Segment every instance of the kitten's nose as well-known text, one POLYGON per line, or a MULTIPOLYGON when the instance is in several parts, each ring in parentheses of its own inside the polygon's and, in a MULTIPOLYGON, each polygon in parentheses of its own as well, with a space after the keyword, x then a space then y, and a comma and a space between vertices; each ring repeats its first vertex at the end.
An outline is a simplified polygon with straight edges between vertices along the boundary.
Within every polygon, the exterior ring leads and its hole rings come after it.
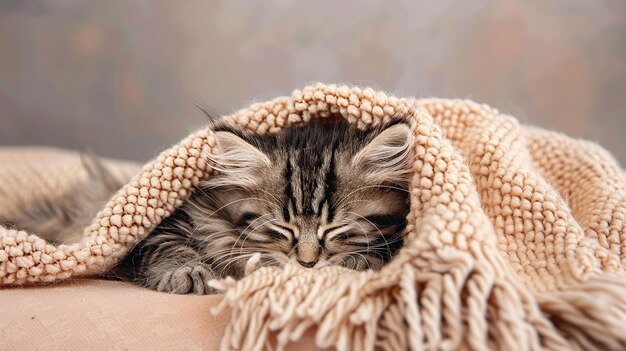
POLYGON ((314 259, 316 260, 306 262, 298 259, 298 263, 307 268, 310 268, 314 266, 318 261, 318 259, 314 259))

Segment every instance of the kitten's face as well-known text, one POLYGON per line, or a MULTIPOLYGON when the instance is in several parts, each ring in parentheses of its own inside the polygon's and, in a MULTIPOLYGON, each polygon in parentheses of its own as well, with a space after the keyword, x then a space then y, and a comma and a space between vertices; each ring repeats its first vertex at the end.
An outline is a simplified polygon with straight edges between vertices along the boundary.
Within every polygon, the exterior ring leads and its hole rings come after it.
POLYGON ((408 209, 407 196, 407 171, 410 158, 410 135, 408 126, 402 122, 365 132, 355 130, 344 123, 323 126, 315 124, 302 128, 296 127, 272 136, 237 135, 229 131, 216 132, 217 141, 223 152, 215 161, 222 174, 208 179, 185 206, 194 226, 194 237, 204 245, 202 249, 220 275, 240 276, 248 259, 256 253, 260 253, 262 265, 283 265, 289 262, 316 268, 332 265, 339 265, 354 269, 378 269, 392 257, 401 247, 408 209))

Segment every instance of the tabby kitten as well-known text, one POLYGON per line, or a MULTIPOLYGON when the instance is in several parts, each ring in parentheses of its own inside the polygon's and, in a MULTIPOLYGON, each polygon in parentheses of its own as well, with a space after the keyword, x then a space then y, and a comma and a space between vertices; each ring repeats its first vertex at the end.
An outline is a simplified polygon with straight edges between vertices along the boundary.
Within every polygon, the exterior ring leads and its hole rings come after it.
MULTIPOLYGON (((401 118, 367 130, 358 130, 337 115, 331 123, 310 122, 306 127, 295 126, 272 135, 258 136, 237 129, 222 121, 211 125, 221 152, 211 158, 210 163, 219 173, 202 182, 188 200, 138 244, 110 276, 124 273, 127 278, 147 287, 166 292, 204 294, 211 293, 206 280, 229 276, 240 278, 244 273, 246 264, 253 255, 258 254, 261 266, 281 266, 287 263, 295 263, 310 268, 338 265, 357 270, 378 269, 392 258, 402 245, 408 210, 407 184, 411 158, 411 135, 407 121, 401 118)), ((75 196, 59 202, 40 204, 9 222, 20 228, 43 234, 58 242, 74 242, 78 240, 73 234, 80 234, 101 207, 125 181, 113 178, 97 158, 88 156, 84 163, 91 179, 71 193, 75 196)))
POLYGON ((255 254, 259 253, 261 266, 281 266, 287 263, 295 263, 310 268, 338 265, 358 270, 377 269, 390 260, 402 245, 408 210, 407 181, 411 151, 411 134, 407 122, 401 119, 364 131, 357 130, 339 117, 338 122, 331 124, 311 123, 305 127, 292 127, 273 135, 259 136, 243 132, 224 124, 214 126, 216 140, 222 152, 212 159, 214 166, 221 173, 203 182, 186 203, 160 224, 128 257, 133 263, 137 280, 147 287, 166 292, 203 294, 212 292, 206 283, 208 279, 229 276, 242 277, 247 261, 255 254))

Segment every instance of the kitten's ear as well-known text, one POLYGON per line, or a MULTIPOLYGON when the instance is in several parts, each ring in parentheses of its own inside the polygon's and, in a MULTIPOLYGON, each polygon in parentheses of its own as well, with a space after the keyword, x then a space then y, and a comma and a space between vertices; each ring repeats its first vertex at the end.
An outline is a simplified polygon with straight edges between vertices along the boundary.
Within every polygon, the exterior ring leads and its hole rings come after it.
POLYGON ((217 170, 225 172, 243 172, 263 166, 271 166, 271 161, 264 153, 254 146, 232 132, 219 131, 214 133, 217 144, 221 151, 219 154, 214 156, 213 159, 217 170))
POLYGON ((373 139, 353 157, 352 162, 353 166, 363 171, 363 175, 372 180, 384 183, 406 183, 408 175, 410 171, 410 160, 412 141, 412 136, 411 131, 408 125, 404 123, 400 123, 391 126, 385 129, 373 139))

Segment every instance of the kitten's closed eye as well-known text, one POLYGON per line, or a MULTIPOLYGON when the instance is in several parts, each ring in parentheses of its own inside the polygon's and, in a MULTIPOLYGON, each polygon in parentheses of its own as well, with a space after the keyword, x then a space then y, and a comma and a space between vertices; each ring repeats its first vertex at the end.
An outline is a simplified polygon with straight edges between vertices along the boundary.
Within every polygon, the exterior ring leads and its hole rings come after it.
POLYGON ((267 229, 265 232, 265 234, 269 236, 271 239, 276 240, 288 240, 289 238, 282 233, 272 229, 267 229))
POLYGON ((335 235, 330 238, 331 241, 345 241, 349 240, 358 236, 360 234, 358 234, 354 232, 347 231, 343 231, 335 235))
POLYGON ((262 215, 257 213, 251 212, 244 212, 240 217, 238 221, 237 222, 237 226, 241 227, 248 226, 252 224, 259 219, 262 215))

